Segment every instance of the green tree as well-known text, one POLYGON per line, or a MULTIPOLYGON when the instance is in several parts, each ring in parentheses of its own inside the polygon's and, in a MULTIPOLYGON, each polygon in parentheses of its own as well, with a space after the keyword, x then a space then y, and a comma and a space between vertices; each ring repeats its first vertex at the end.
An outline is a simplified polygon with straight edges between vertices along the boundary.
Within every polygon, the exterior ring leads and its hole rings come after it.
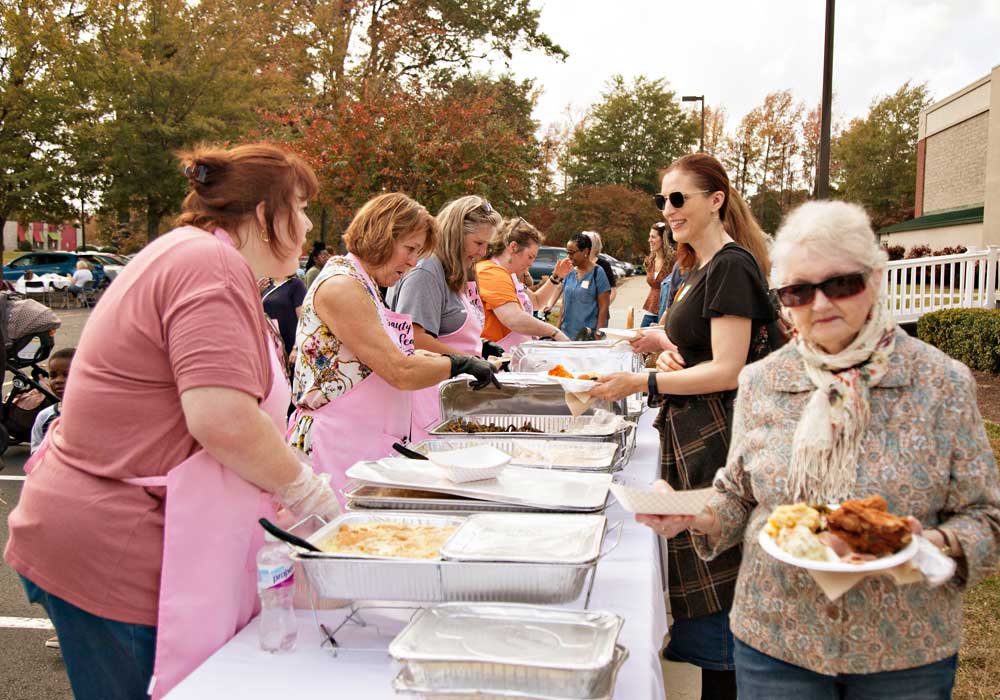
MULTIPOLYGON (((626 260, 639 260, 648 252, 647 238, 650 226, 661 218, 654 208, 651 197, 647 191, 630 189, 620 185, 600 185, 575 188, 559 197, 554 207, 554 214, 550 227, 545 231, 547 245, 561 245, 573 234, 585 230, 592 230, 601 233, 604 251, 613 256, 626 260)), ((539 217, 530 219, 537 225, 544 223, 539 217)))
MULTIPOLYGON (((72 212, 66 200, 69 184, 68 174, 58 146, 63 111, 62 86, 53 74, 53 65, 62 47, 62 25, 66 17, 60 10, 59 4, 34 0, 19 0, 0 4, 0 232, 8 219, 15 215, 29 218, 62 218, 72 212)), ((4 249, 0 235, 0 252, 4 249)))
POLYGON ((100 188, 103 206, 117 212, 123 224, 134 209, 142 212, 148 240, 157 236, 162 218, 178 209, 187 187, 174 159, 177 151, 204 142, 219 142, 236 138, 257 123, 256 110, 287 93, 284 76, 269 70, 263 49, 274 32, 277 17, 270 8, 243 1, 207 0, 194 4, 183 0, 89 0, 76 30, 74 51, 67 57, 65 72, 75 92, 71 112, 73 127, 70 137, 77 170, 92 174, 94 186, 100 188))
POLYGON ((847 128, 832 144, 832 159, 838 163, 838 197, 863 204, 872 216, 876 228, 905 217, 914 207, 916 171, 916 151, 919 113, 931 103, 925 84, 911 85, 908 80, 894 94, 874 99, 866 117, 852 120, 847 128))
POLYGON ((599 103, 593 106, 575 133, 563 163, 565 171, 575 186, 589 185, 618 184, 630 189, 654 193, 658 188, 657 172, 679 156, 689 151, 697 141, 700 125, 682 111, 674 93, 663 79, 649 79, 641 75, 629 86, 620 74, 614 76, 608 83, 599 103))

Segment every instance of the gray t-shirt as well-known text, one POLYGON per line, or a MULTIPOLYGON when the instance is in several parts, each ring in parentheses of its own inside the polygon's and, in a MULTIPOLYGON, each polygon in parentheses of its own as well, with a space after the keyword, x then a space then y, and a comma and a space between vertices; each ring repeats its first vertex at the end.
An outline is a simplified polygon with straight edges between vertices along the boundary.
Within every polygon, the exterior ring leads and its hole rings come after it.
POLYGON ((448 288, 443 267, 436 255, 432 255, 419 261, 415 268, 408 273, 395 285, 389 289, 387 296, 387 304, 393 311, 410 315, 414 323, 418 324, 427 332, 438 337, 452 333, 460 329, 466 321, 466 310, 460 296, 448 288))

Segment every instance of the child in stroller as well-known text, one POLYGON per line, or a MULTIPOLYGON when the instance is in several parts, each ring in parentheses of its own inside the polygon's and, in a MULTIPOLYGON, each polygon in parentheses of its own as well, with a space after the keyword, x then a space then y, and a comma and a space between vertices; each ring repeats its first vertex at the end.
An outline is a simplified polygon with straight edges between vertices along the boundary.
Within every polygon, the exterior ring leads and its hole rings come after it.
POLYGON ((51 391, 46 382, 49 373, 40 364, 48 358, 53 350, 55 331, 62 323, 53 311, 39 302, 12 294, 0 293, 0 359, 6 372, 12 373, 12 387, 0 406, 0 455, 12 443, 30 443, 32 428, 38 413, 44 409, 59 402, 59 398, 51 391))

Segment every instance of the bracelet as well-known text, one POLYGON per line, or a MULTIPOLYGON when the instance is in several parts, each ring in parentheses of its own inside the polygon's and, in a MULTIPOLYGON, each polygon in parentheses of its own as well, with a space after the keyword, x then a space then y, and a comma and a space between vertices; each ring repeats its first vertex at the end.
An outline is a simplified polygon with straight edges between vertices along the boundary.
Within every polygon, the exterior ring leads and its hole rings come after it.
POLYGON ((552 284, 556 285, 560 285, 562 282, 562 278, 558 277, 553 273, 549 275, 549 280, 552 284))
POLYGON ((656 378, 657 372, 649 372, 648 381, 648 395, 652 397, 657 395, 660 393, 657 384, 656 378))

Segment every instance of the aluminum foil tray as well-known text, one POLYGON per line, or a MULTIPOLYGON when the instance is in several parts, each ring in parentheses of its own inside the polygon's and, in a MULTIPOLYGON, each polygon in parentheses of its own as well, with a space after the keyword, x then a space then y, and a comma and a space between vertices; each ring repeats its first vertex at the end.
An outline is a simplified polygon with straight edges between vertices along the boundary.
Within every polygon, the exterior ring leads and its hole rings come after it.
POLYGON ((500 438, 487 439, 457 436, 453 438, 431 439, 407 446, 411 449, 425 455, 436 452, 488 444, 512 456, 511 465, 574 471, 611 472, 621 468, 615 466, 620 448, 615 442, 599 443, 569 440, 560 441, 500 438))
MULTIPOLYGON (((593 575, 598 560, 617 546, 617 541, 591 561, 569 564, 559 563, 471 561, 399 559, 345 558, 295 551, 291 557, 300 563, 306 576, 318 596, 325 599, 382 600, 415 602, 472 601, 493 601, 538 604, 565 604, 579 599, 589 574, 593 575)), ((425 516, 383 512, 373 513, 364 517, 415 518, 415 523, 425 516)), ((619 542, 622 528, 617 524, 619 542)))
POLYGON ((461 433, 451 432, 445 428, 453 418, 447 419, 427 430, 432 439, 494 440, 498 438, 517 440, 553 440, 573 442, 611 442, 618 445, 613 464, 615 470, 623 467, 634 446, 635 424, 627 423, 616 427, 608 426, 603 434, 591 435, 561 432, 574 426, 600 428, 604 421, 598 416, 541 415, 535 414, 469 414, 460 417, 465 419, 483 423, 492 423, 501 427, 517 428, 527 422, 542 433, 520 432, 495 432, 461 433))
POLYGON ((612 700, 618 673, 628 657, 628 650, 622 646, 616 646, 615 660, 603 673, 603 677, 598 681, 596 694, 588 696, 579 696, 563 694, 557 695, 543 695, 536 693, 527 693, 514 690, 494 690, 470 689, 436 690, 421 686, 415 682, 412 671, 404 666, 393 681, 393 687, 397 692, 409 694, 429 700, 612 700), (605 687, 608 691, 604 692, 605 687))
POLYGON ((534 562, 580 564, 597 560, 607 524, 606 518, 602 515, 529 514, 490 513, 469 516, 441 550, 441 558, 468 561, 534 562))
MULTIPOLYGON (((343 526, 352 526, 385 523, 403 524, 417 526, 446 527, 454 527, 458 528, 466 522, 464 517, 445 516, 438 514, 405 514, 386 512, 344 514, 337 517, 308 537, 308 541, 317 546, 343 526)), ((322 552, 324 553, 311 553, 307 556, 315 557, 345 559, 376 559, 411 560, 403 557, 388 557, 371 555, 348 553, 322 552)))
POLYGON ((537 508, 515 504, 499 503, 437 493, 375 486, 358 483, 348 484, 343 491, 349 510, 394 510, 444 512, 458 514, 465 514, 483 512, 541 512, 537 508))
MULTIPOLYGON (((544 373, 523 373, 503 372, 496 377, 503 385, 498 388, 491 385, 479 390, 473 390, 469 380, 463 376, 442 382, 439 386, 439 399, 440 415, 444 418, 474 414, 486 414, 570 415, 565 389, 557 379, 544 373)), ((618 415, 624 415, 628 409, 626 400, 622 399, 615 401, 598 401, 584 413, 592 414, 599 409, 607 409, 618 415)))
POLYGON ((595 512, 605 508, 612 478, 611 474, 544 470, 509 466, 494 479, 462 483, 451 482, 427 461, 398 458, 386 458, 375 461, 359 461, 347 470, 346 475, 357 482, 379 486, 437 492, 481 500, 529 506, 537 510, 595 512))
POLYGON ((486 604, 444 604, 421 610, 389 646, 389 654, 409 672, 411 687, 434 692, 473 689, 484 691, 517 692, 535 696, 566 698, 592 698, 612 695, 617 666, 624 660, 624 650, 616 646, 623 619, 608 612, 548 609, 530 606, 486 604))

